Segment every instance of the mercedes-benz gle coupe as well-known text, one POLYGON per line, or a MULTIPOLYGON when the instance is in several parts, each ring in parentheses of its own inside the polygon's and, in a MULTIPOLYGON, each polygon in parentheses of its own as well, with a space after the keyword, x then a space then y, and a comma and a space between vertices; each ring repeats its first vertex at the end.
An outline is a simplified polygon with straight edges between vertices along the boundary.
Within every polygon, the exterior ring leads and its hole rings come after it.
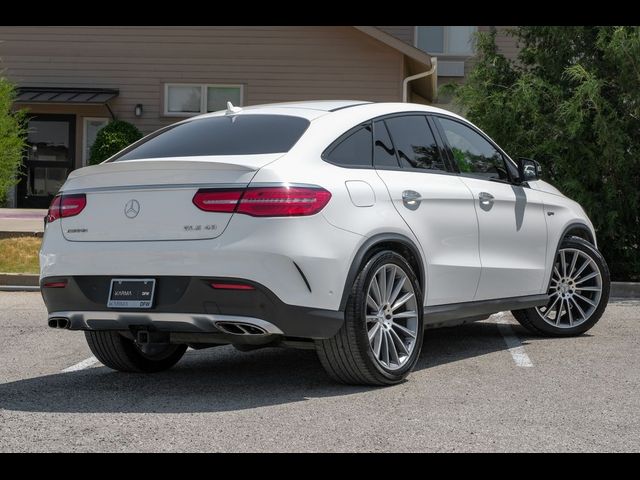
POLYGON ((125 372, 156 372, 173 366, 188 349, 232 344, 242 351, 271 345, 314 349, 330 377, 343 383, 376 385, 395 384, 406 378, 419 357, 425 328, 452 325, 485 318, 496 312, 510 310, 523 326, 539 335, 566 336, 581 334, 592 327, 603 314, 609 295, 609 271, 597 247, 594 228, 581 206, 539 178, 540 166, 531 159, 513 159, 475 125, 448 111, 418 104, 345 101, 309 101, 228 109, 187 119, 154 132, 100 164, 72 172, 49 208, 40 256, 40 283, 50 326, 84 331, 91 350, 105 366, 125 372))

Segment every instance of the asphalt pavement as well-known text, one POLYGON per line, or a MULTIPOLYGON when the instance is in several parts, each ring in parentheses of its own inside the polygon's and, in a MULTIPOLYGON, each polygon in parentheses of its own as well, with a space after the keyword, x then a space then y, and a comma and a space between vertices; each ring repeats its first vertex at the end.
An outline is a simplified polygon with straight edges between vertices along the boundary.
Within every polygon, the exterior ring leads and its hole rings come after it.
POLYGON ((590 332, 577 338, 551 339, 528 335, 508 313, 466 326, 427 331, 419 364, 404 384, 385 388, 354 387, 334 384, 324 373, 314 352, 270 348, 243 354, 228 346, 189 352, 171 371, 150 375, 116 373, 100 365, 92 357, 81 332, 57 331, 46 327, 46 311, 39 292, 0 292, 0 452, 88 451, 92 452, 343 451, 455 452, 460 451, 640 451, 640 301, 610 303, 603 318, 590 332))

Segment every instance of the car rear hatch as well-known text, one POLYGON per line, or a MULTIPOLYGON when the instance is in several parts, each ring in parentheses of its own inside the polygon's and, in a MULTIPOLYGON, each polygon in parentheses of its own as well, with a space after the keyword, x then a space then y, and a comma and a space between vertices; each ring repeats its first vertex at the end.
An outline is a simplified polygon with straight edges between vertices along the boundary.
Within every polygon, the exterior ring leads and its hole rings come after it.
POLYGON ((65 239, 73 241, 147 241, 212 239, 222 235, 232 216, 232 212, 209 212, 199 209, 193 202, 194 195, 200 189, 245 187, 261 167, 280 157, 283 153, 273 154, 203 157, 186 157, 136 160, 102 164, 82 169, 72 173, 65 184, 61 193, 68 194, 80 193, 86 195, 86 205, 79 215, 61 218, 61 226, 65 239))

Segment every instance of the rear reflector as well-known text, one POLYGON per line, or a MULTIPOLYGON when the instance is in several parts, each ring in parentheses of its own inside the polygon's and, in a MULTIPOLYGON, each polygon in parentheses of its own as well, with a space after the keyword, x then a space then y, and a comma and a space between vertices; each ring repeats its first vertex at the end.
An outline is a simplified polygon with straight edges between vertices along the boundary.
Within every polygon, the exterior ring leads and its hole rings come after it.
POLYGON ((66 280, 62 281, 52 282, 43 283, 43 287, 48 288, 65 288, 67 284, 66 280))
POLYGON ((211 282, 211 287, 216 289, 237 290, 253 290, 255 289, 252 285, 236 283, 229 283, 211 282))
POLYGON ((331 198, 331 193, 321 187, 283 187, 250 187, 246 189, 229 190, 201 189, 194 196, 193 203, 202 210, 211 212, 230 213, 234 212, 259 217, 276 217, 313 215, 323 209, 331 198))
POLYGON ((86 207, 86 194, 75 194, 67 195, 63 194, 55 196, 49 208, 46 218, 46 222, 50 223, 62 217, 69 217, 77 215, 86 207))

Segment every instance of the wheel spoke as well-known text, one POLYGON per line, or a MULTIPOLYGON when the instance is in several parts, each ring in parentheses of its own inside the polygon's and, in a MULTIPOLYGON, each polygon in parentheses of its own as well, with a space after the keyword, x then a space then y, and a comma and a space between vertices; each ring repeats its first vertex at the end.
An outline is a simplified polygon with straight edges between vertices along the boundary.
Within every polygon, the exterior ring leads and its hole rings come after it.
POLYGON ((584 270, 591 262, 591 261, 588 257, 585 262, 574 275, 572 278, 578 278, 580 275, 584 270))
POLYGON ((559 281, 561 277, 562 277, 556 265, 554 265, 553 270, 554 276, 555 274, 558 278, 559 281))
POLYGON ((379 282, 379 288, 382 296, 381 297, 380 304, 383 305, 387 302, 386 293, 386 268, 383 268, 379 271, 378 276, 380 277, 379 282))
POLYGON ((586 313, 584 311, 576 301, 573 297, 571 297, 571 301, 572 301, 574 305, 580 313, 582 319, 586 319, 587 317, 586 313))
POLYGON ((377 333, 380 329, 381 328, 380 323, 376 323, 369 331, 368 335, 370 344, 373 341, 377 333))
POLYGON ((390 360, 395 362, 398 366, 400 363, 400 361, 397 349, 389 330, 388 329, 385 333, 387 337, 387 345, 389 345, 390 356, 390 360))
POLYGON ((392 304, 395 302, 401 290, 404 285, 407 278, 403 275, 398 280, 389 298, 389 303, 392 304))
POLYGON ((392 329, 394 327, 399 329, 401 331, 413 338, 416 338, 416 334, 407 328, 397 323, 393 323, 392 325, 392 329))
POLYGON ((393 315, 393 320, 398 319, 413 318, 417 317, 417 312, 413 311, 404 311, 406 312, 401 312, 393 315))
POLYGON ((562 266, 563 277, 566 277, 567 275, 567 265, 565 256, 565 252, 566 251, 562 250, 560 252, 561 268, 562 266))
POLYGON ((599 275, 599 272, 595 271, 588 275, 579 279, 580 280, 575 281, 575 283, 576 285, 582 283, 595 277, 599 275))
POLYGON ((573 278, 573 274, 578 257, 579 256, 577 252, 574 252, 573 255, 571 264, 569 270, 569 274, 567 275, 571 278, 573 278))
POLYGON ((384 351, 385 355, 384 356, 384 361, 388 367, 390 365, 390 361, 389 346, 388 338, 384 330, 383 331, 382 329, 381 334, 384 340, 384 347, 385 345, 384 351))
POLYGON ((389 303, 392 303, 391 296, 393 290, 396 273, 396 267, 397 266, 393 265, 389 268, 389 277, 386 282, 387 287, 385 293, 385 301, 389 303))
POLYGON ((558 326, 561 319, 562 313, 563 313, 564 299, 561 299, 557 314, 555 321, 556 326, 558 326))
POLYGON ((556 304, 560 298, 559 296, 556 296, 556 298, 548 307, 544 314, 544 319, 548 318, 549 313, 551 312, 553 308, 556 304))
POLYGON ((378 312, 380 309, 380 307, 372 297, 369 293, 367 296, 367 305, 375 311, 378 312))
POLYGON ((576 290, 581 291, 592 291, 599 292, 603 289, 600 287, 576 287, 576 290))
POLYGON ((382 296, 376 276, 374 276, 371 283, 371 287, 370 292, 375 296, 375 300, 377 304, 377 305, 381 305, 385 302, 382 296))
POLYGON ((391 308, 392 312, 394 311, 403 305, 412 298, 414 297, 414 296, 413 292, 408 292, 404 295, 398 300, 395 303, 391 308))
POLYGON ((382 331, 383 330, 379 329, 374 340, 373 350, 375 355, 380 361, 381 359, 382 336, 382 331))
POLYGON ((376 315, 366 315, 366 321, 369 322, 377 322, 378 320, 378 316, 376 315))
POLYGON ((593 301, 577 293, 575 293, 574 296, 584 301, 590 305, 596 308, 597 304, 593 302, 593 301))
POLYGON ((394 341, 395 345, 400 348, 402 354, 407 355, 409 355, 409 351, 408 351, 406 346, 402 340, 398 335, 393 329, 390 329, 389 332, 391 337, 394 341))
POLYGON ((566 310, 568 314, 569 320, 569 325, 572 326, 573 326, 574 321, 573 320, 573 316, 571 310, 571 306, 568 298, 565 300, 566 304, 566 310))

